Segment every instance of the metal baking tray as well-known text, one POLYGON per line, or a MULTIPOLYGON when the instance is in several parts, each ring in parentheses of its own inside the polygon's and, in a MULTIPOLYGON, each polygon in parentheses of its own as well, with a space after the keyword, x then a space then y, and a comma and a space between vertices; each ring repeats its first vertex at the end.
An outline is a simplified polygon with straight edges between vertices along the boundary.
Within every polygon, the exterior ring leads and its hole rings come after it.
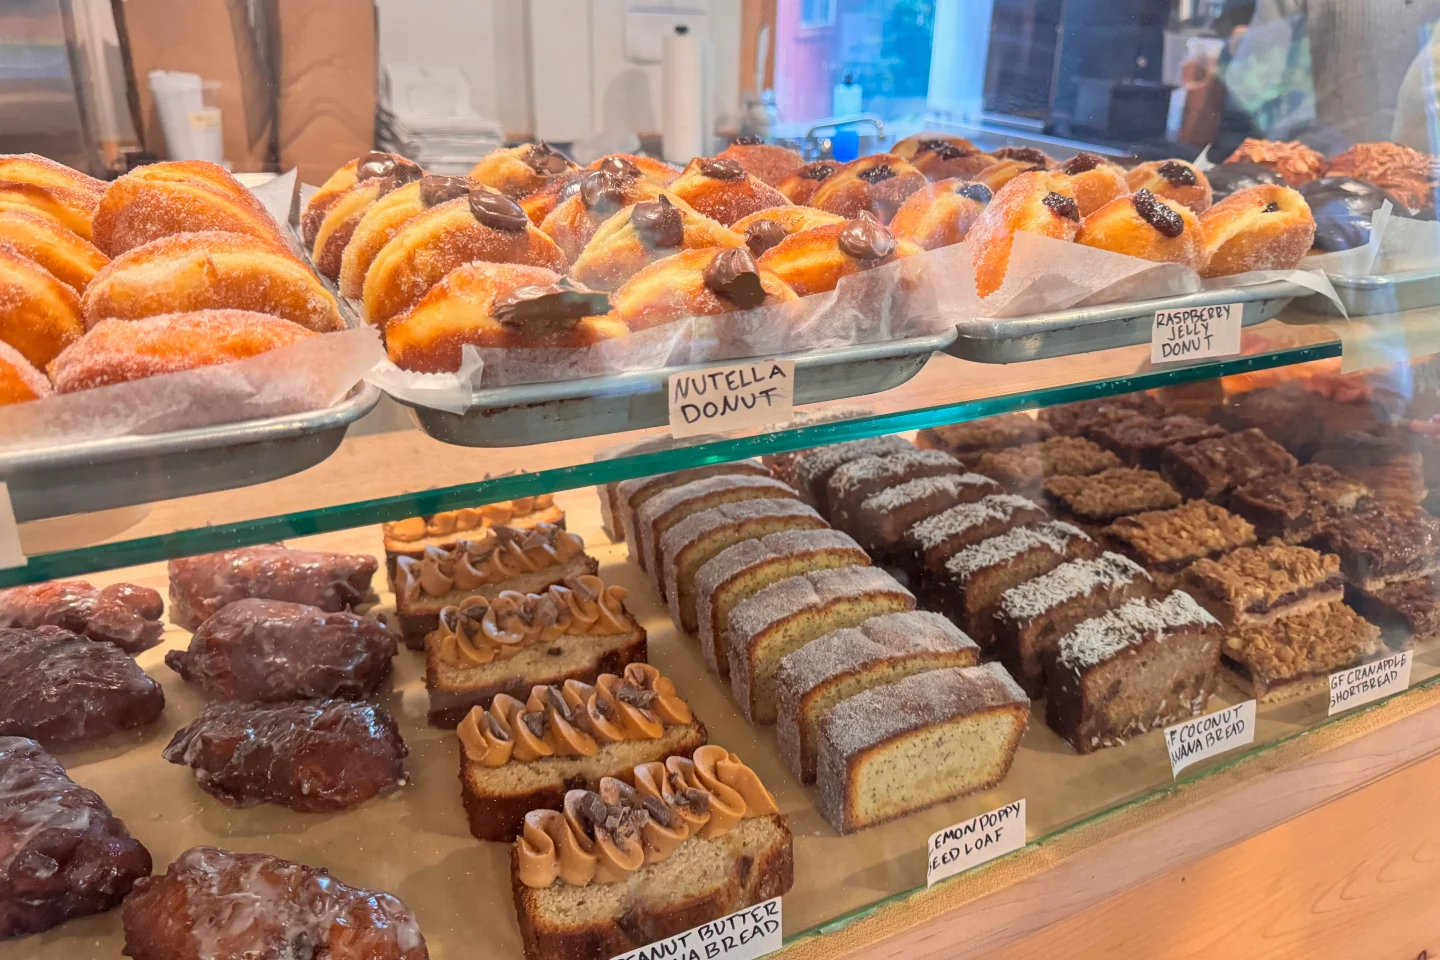
POLYGON ((0 481, 6 482, 18 522, 115 508, 248 486, 293 474, 320 463, 337 449, 350 425, 375 407, 382 393, 363 381, 340 403, 322 410, 215 426, 5 451, 0 448, 0 481))
POLYGON ((1160 309, 1180 309, 1238 302, 1243 304, 1242 326, 1249 326, 1273 318, 1295 298, 1309 294, 1310 289, 1284 280, 1264 284, 1212 289, 1186 295, 1077 308, 1022 317, 993 319, 971 318, 957 323, 957 339, 946 351, 956 357, 975 362, 1005 364, 1073 355, 1150 342, 1153 314, 1160 309))
MULTIPOLYGON (((668 377, 675 373, 709 369, 728 360, 616 374, 577 380, 480 389, 474 392, 471 405, 462 415, 406 403, 417 426, 430 437, 455 445, 477 447, 522 446, 662 426, 668 422, 668 377)), ((772 359, 792 359, 796 362, 795 405, 868 395, 897 387, 916 375, 934 352, 946 350, 957 334, 952 330, 943 334, 780 355, 772 359)))
MULTIPOLYGON (((1388 274, 1353 276, 1326 274, 1350 318, 1379 315, 1440 305, 1440 269, 1426 268, 1388 274)), ((1296 306, 1312 314, 1334 318, 1343 316, 1335 303, 1322 295, 1312 294, 1297 301, 1296 306)))

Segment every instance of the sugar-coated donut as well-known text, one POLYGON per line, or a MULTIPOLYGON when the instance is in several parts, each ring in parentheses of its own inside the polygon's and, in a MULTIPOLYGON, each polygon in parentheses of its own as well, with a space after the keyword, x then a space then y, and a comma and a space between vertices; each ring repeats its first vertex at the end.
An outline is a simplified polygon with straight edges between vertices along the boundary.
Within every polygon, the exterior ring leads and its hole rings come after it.
POLYGON ((481 159, 469 173, 469 178, 492 188, 517 201, 543 187, 554 178, 580 169, 574 162, 542 140, 510 148, 497 149, 481 159))
POLYGON ((109 262, 107 257, 94 246, 50 217, 19 208, 0 208, 0 242, 7 243, 20 253, 36 262, 78 293, 82 292, 95 274, 109 262))
POLYGON ((146 317, 138 320, 106 319, 58 355, 48 368, 57 393, 68 393, 245 359, 318 335, 313 331, 275 316, 243 310, 211 309, 146 317))
POLYGON ((1325 163, 1323 155, 1302 143, 1291 141, 1286 142, 1249 138, 1243 141, 1227 159, 1226 163, 1245 161, 1257 163, 1272 169, 1281 175, 1289 185, 1297 187, 1322 175, 1325 163))
POLYGON ((65 347, 80 337, 84 329, 81 317, 81 301, 75 291, 35 262, 0 241, 0 305, 0 340, 9 344, 34 366, 42 369, 65 347))
POLYGON ((979 152, 977 147, 965 137, 935 132, 920 132, 906 137, 896 142, 890 149, 890 153, 903 159, 910 160, 920 153, 934 149, 939 145, 948 145, 966 153, 979 152))
POLYGON ((993 156, 976 148, 963 138, 949 138, 937 140, 924 140, 917 145, 918 149, 910 159, 911 163, 933 182, 946 179, 970 179, 995 162, 993 156))
POLYGON ((1124 169, 1093 153, 1081 152, 1056 167, 1056 172, 1068 175, 1082 218, 1087 216, 1113 200, 1130 192, 1124 169))
POLYGON ((1200 216, 1205 252, 1205 264, 1201 272, 1204 277, 1226 276, 1257 270, 1281 270, 1294 268, 1312 247, 1316 224, 1307 203, 1298 191, 1282 186, 1261 185, 1236 192, 1213 206, 1200 216))
POLYGON ((364 277, 381 248, 410 220, 437 205, 464 196, 480 185, 464 177, 426 175, 418 181, 408 183, 378 199, 363 215, 356 225, 342 253, 339 284, 342 295, 351 298, 360 298, 363 294, 364 277))
POLYGON ((806 164, 782 179, 775 187, 794 204, 809 204, 819 186, 843 165, 833 160, 823 160, 806 164))
POLYGON ((862 212, 869 212, 882 223, 888 223, 905 199, 928 183, 926 176, 908 162, 891 154, 876 154, 848 162, 824 181, 811 198, 810 205, 847 218, 855 218, 862 212))
POLYGON ((561 200, 574 194, 570 186, 591 171, 578 169, 552 178, 544 186, 517 201, 532 222, 538 227, 561 200))
POLYGON ((706 247, 744 247, 745 239, 723 225, 699 213, 677 196, 666 193, 653 200, 642 201, 616 213, 603 223, 572 266, 572 274, 578 281, 595 290, 615 290, 650 263, 684 250, 706 247))
POLYGON ((641 176, 661 186, 666 186, 681 175, 680 169, 670 164, 649 157, 631 154, 618 153, 604 156, 587 165, 585 169, 590 171, 599 170, 609 170, 614 172, 627 167, 633 168, 641 176))
POLYGON ((0 190, 0 206, 31 206, 55 218, 86 241, 92 238, 91 221, 106 187, 104 182, 60 163, 35 154, 0 155, 0 183, 29 185, 40 190, 0 190))
POLYGON ((766 143, 762 138, 754 136, 741 136, 733 139, 727 147, 717 155, 717 159, 731 159, 739 163, 746 173, 773 187, 805 165, 805 160, 799 152, 779 145, 766 143))
POLYGON ((1174 159, 1142 163, 1131 169, 1126 176, 1127 183, 1131 192, 1146 189, 1159 198, 1181 204, 1198 215, 1209 209, 1213 202, 1212 186, 1206 174, 1193 165, 1184 161, 1174 159))
POLYGON ((107 318, 131 320, 147 317, 216 309, 234 309, 270 314, 322 333, 345 327, 334 298, 313 273, 292 254, 248 235, 219 232, 173 234, 135 248, 112 260, 89 284, 81 301, 87 330, 107 318))
POLYGON ((881 266, 920 252, 920 248, 911 242, 897 239, 891 230, 864 211, 859 217, 841 224, 833 224, 795 233, 768 250, 757 261, 760 268, 772 271, 800 297, 833 290, 841 279, 851 274, 881 266))
POLYGON ((971 247, 977 294, 982 297, 989 296, 1001 287, 1007 272, 1015 232, 1029 232, 1072 242, 1080 226, 1079 210, 1067 175, 1040 170, 1021 173, 1000 189, 971 229, 967 239, 971 247))
POLYGON ((1015 160, 1049 169, 1055 168, 1059 163, 1055 159, 1037 148, 1025 146, 1015 146, 1011 145, 1000 148, 990 152, 998 161, 1015 160))
POLYGON ((797 294, 774 273, 758 266, 755 258, 744 248, 722 247, 689 250, 655 261, 634 275, 612 295, 611 300, 616 316, 623 320, 631 331, 637 331, 691 317, 710 316, 756 308, 797 299, 797 294))
POLYGON ((742 236, 753 256, 759 256, 791 234, 816 227, 845 222, 845 218, 810 207, 792 204, 787 206, 763 209, 732 224, 731 229, 742 236))
POLYGON ((540 229, 554 240, 564 254, 568 263, 573 264, 600 226, 618 211, 640 201, 656 199, 664 189, 653 180, 644 176, 633 166, 616 161, 601 170, 588 171, 563 189, 554 208, 540 225, 540 229))
POLYGON ((1080 244, 1153 261, 1179 263, 1200 271, 1204 261, 1204 243, 1199 218, 1184 205, 1157 197, 1144 187, 1132 194, 1118 197, 1085 217, 1075 239, 1080 244))
POLYGON ((957 179, 945 179, 929 185, 911 196, 899 209, 890 223, 891 230, 897 237, 914 243, 922 249, 932 249, 962 242, 994 194, 986 185, 957 179))
POLYGON ((407 180, 419 177, 419 167, 409 160, 396 154, 372 151, 349 162, 333 173, 309 200, 301 216, 302 236, 307 249, 312 248, 325 213, 338 197, 363 179, 381 179, 399 174, 407 180), (412 175, 407 176, 407 168, 413 168, 412 175))
POLYGON ((25 402, 51 395, 52 388, 46 376, 14 348, 0 339, 0 406, 25 402))
POLYGON ((993 193, 997 193, 1013 179, 1023 173, 1048 170, 1044 164, 1037 164, 1027 160, 1010 158, 997 160, 973 176, 973 182, 982 183, 991 189, 993 193))
POLYGON ((87 193, 58 186, 50 186, 14 181, 0 181, 0 209, 18 209, 49 216, 88 242, 93 236, 93 215, 99 201, 87 193))
POLYGON ((607 294, 590 290, 568 278, 542 267, 476 262, 460 266, 441 279, 411 310, 390 320, 385 329, 389 358, 402 369, 424 372, 453 372, 460 368, 464 344, 492 348, 580 348, 628 333, 624 323, 610 315, 607 294))
POLYGON ((285 251, 289 248, 279 227, 256 197, 219 165, 202 161, 174 161, 140 166, 111 183, 102 197, 93 219, 95 245, 112 258, 155 239, 179 233, 211 231, 247 234, 285 251))
POLYGON ((463 263, 481 261, 539 266, 562 273, 566 267, 566 256, 550 237, 535 227, 517 204, 490 188, 476 187, 465 196, 443 202, 406 222, 379 251, 365 276, 362 294, 367 321, 380 325, 417 303, 434 284, 463 263))
POLYGON ((727 227, 758 210, 789 205, 790 201, 774 187, 747 172, 737 160, 720 158, 695 158, 683 170, 681 176, 669 185, 668 192, 679 197, 700 213, 727 227))
POLYGON ((317 270, 329 279, 337 279, 341 271, 344 252, 363 217, 378 201, 405 184, 417 181, 423 176, 417 166, 395 167, 395 172, 389 176, 359 179, 355 185, 335 199, 326 212, 312 244, 312 260, 317 270))

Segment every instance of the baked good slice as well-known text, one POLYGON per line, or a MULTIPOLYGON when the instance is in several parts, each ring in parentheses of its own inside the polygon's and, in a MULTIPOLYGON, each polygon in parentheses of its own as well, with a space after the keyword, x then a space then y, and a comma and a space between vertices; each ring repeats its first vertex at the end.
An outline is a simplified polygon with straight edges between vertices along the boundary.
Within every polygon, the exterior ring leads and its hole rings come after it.
POLYGON ((1430 576, 1440 573, 1440 521, 1419 507, 1394 503, 1375 502, 1352 513, 1329 522, 1306 543, 1326 552, 1338 554, 1341 569, 1347 581, 1363 589, 1374 590, 1392 582, 1430 576))
POLYGON ((828 511, 827 518, 836 526, 847 531, 852 528, 855 513, 867 497, 907 481, 933 476, 965 473, 964 467, 950 454, 937 450, 908 450, 892 454, 856 459, 843 464, 832 473, 826 485, 825 501, 828 511))
POLYGON ((985 497, 1002 493, 1000 484, 975 472, 927 477, 900 483, 867 497, 853 513, 849 532, 866 550, 881 557, 891 557, 897 552, 905 533, 917 522, 963 503, 973 503, 985 497))
POLYGON ((1302 697, 1328 689, 1329 674, 1386 654, 1379 629, 1342 603, 1335 603, 1263 624, 1243 626, 1225 637, 1222 650, 1224 661, 1236 683, 1261 702, 1273 702, 1302 697))
POLYGON ((869 567, 850 567, 812 572, 772 583, 735 607, 728 618, 726 634, 732 691, 745 716, 755 724, 773 724, 777 720, 775 674, 783 656, 834 630, 857 625, 879 614, 913 610, 916 598, 885 571, 869 567))
POLYGON ((1038 411, 1038 420, 1050 427, 1056 434, 1071 436, 1086 436, 1092 427, 1117 419, 1138 415, 1149 417, 1160 417, 1166 412, 1160 401, 1149 393, 1137 392, 1076 402, 1043 408, 1038 411))
POLYGON ((905 533, 899 562, 917 582, 933 579, 943 567, 946 560, 965 548, 1017 527, 1043 521, 1048 518, 1047 510, 1032 501, 1012 494, 996 494, 972 503, 961 504, 916 523, 905 533))
POLYGON ((591 684, 569 679, 562 685, 536 685, 524 702, 502 693, 485 709, 473 707, 458 727, 462 797, 471 833, 479 839, 500 842, 513 840, 519 835, 528 811, 560 808, 568 789, 597 789, 603 777, 628 779, 635 766, 676 755, 689 756, 707 741, 706 730, 670 680, 649 664, 631 663, 620 674, 604 673, 591 684))
MULTIPOLYGON (((872 408, 856 405, 838 405, 816 410, 804 410, 796 412, 788 424, 790 429, 870 416, 876 413, 872 408)), ((821 448, 804 448, 795 450, 761 455, 761 461, 775 477, 800 490, 795 472, 798 461, 821 448)), ((798 213, 807 208, 794 207, 790 208, 776 208, 758 213, 755 218, 777 217, 784 220, 787 210, 798 213)), ((825 219, 830 216, 819 211, 809 210, 808 214, 825 219)))
POLYGON ((828 530, 795 531, 791 530, 737 543, 726 548, 700 568, 695 577, 696 617, 702 653, 712 673, 723 681, 729 679, 729 662, 726 632, 730 612, 739 604, 772 583, 817 570, 870 565, 870 559, 854 540, 840 531, 828 530))
POLYGON ((826 494, 829 478, 842 464, 864 457, 889 455, 914 450, 914 445, 901 437, 890 435, 844 442, 809 450, 798 456, 794 464, 795 488, 803 500, 815 507, 824 515, 828 512, 826 494))
POLYGON ((1223 428, 1183 414, 1178 414, 1154 419, 1140 416, 1119 419, 1093 427, 1086 435, 1101 446, 1114 452, 1129 466, 1152 470, 1159 470, 1162 452, 1170 446, 1196 442, 1225 435, 1223 428))
POLYGON ((1127 468, 1113 468, 1088 476, 1057 476, 1046 479, 1043 485, 1046 500, 1063 516, 1079 523, 1105 524, 1119 517, 1151 510, 1167 509, 1181 504, 1181 496, 1157 472, 1127 468))
POLYGON ((1028 496, 1038 496, 1044 480, 1052 476, 1087 476, 1121 466, 1120 459, 1113 453, 1082 437, 1054 436, 1043 441, 985 453, 978 460, 974 468, 977 473, 994 478, 1012 492, 1022 493, 1028 496))
POLYGON ((999 663, 932 670, 862 692, 835 705, 819 726, 817 745, 817 782, 820 812, 836 831, 849 834, 997 784, 1007 776, 1030 716, 1029 699, 999 663))
POLYGON ((454 548, 461 539, 475 539, 475 533, 498 525, 523 530, 532 530, 544 523, 565 529, 565 511, 555 504, 553 494, 543 494, 389 522, 382 524, 387 572, 393 590, 395 562, 401 555, 419 559, 429 546, 448 550, 454 548))
POLYGON ((1338 556, 1272 540, 1265 544, 1237 549, 1219 558, 1198 560, 1185 571, 1183 587, 1229 630, 1241 624, 1261 624, 1340 601, 1345 593, 1338 556))
POLYGON ((659 569, 659 544, 668 530, 689 516, 728 503, 757 499, 795 499, 795 491, 787 485, 768 476, 748 475, 721 475, 693 481, 665 490, 647 501, 636 511, 635 537, 626 536, 632 551, 632 556, 658 586, 663 574, 659 569))
POLYGON ((1179 507, 1162 511, 1152 511, 1120 518, 1104 529, 1105 540, 1155 574, 1177 574, 1196 560, 1221 555, 1231 550, 1253 544, 1256 540, 1254 528, 1247 521, 1208 501, 1190 501, 1179 507))
POLYGON ((922 429, 917 433, 916 444, 922 448, 945 450, 955 456, 968 466, 973 467, 985 453, 1042 441, 1053 435, 1050 425, 1027 414, 1018 412, 984 418, 962 423, 922 429))
POLYGON ((979 662, 979 646, 941 615, 923 611, 908 611, 874 617, 853 628, 840 629, 816 639, 782 658, 776 674, 777 702, 777 739, 784 764, 804 783, 815 783, 817 729, 834 705, 865 690, 888 684, 927 670, 972 666, 979 662))
POLYGON ((810 530, 827 528, 827 524, 814 509, 796 500, 750 500, 727 504, 689 516, 666 532, 660 544, 662 597, 666 599, 672 619, 687 634, 694 635, 697 628, 695 593, 695 575, 706 562, 737 541, 756 539, 786 530, 810 530))
POLYGON ((1064 563, 1047 573, 1002 592, 993 620, 994 653, 1031 697, 1039 698, 1045 691, 1045 660, 1054 653, 1059 640, 1083 621, 1103 615, 1128 600, 1149 598, 1156 590, 1148 573, 1128 558, 1108 552, 1094 559, 1082 559, 1064 563))
POLYGON ((720 476, 747 476, 768 477, 771 473, 762 465, 750 459, 725 463, 711 464, 679 471, 622 481, 614 485, 615 503, 613 509, 614 522, 620 535, 614 539, 626 541, 629 546, 629 557, 632 562, 639 562, 640 546, 635 532, 636 518, 639 510, 652 498, 668 490, 694 481, 720 476))
POLYGON ((1365 485, 1346 478, 1332 467, 1308 463, 1289 473, 1277 474, 1247 484, 1233 491, 1228 503, 1230 509, 1251 523, 1261 539, 1279 538, 1288 543, 1301 543, 1310 538, 1326 523, 1353 511, 1369 500, 1370 492, 1365 485))
POLYGON ((523 833, 511 850, 511 882, 526 960, 616 956, 788 892, 793 883, 793 840, 786 820, 759 779, 736 755, 716 746, 699 747, 692 761, 678 756, 634 769, 634 787, 615 778, 604 779, 596 792, 577 790, 566 793, 562 810, 536 810, 526 815, 523 833))
MULTIPOLYGON (((600 497, 602 529, 613 543, 625 540, 625 528, 618 487, 628 481, 614 481, 597 486, 597 491, 600 497)), ((678 442, 667 434, 603 449, 595 454, 595 461, 609 460, 656 452, 675 447, 678 442)), ((732 466, 732 464, 713 464, 701 469, 732 466)), ((743 468, 752 461, 736 461, 743 468)), ((650 477, 638 478, 642 481, 653 479, 650 477)), ((667 477, 673 474, 661 474, 657 477, 667 477)))
POLYGON ((1418 504, 1425 500, 1428 493, 1422 451, 1415 435, 1406 430, 1389 429, 1376 433, 1361 431, 1347 431, 1327 439, 1313 457, 1312 462, 1331 466, 1354 481, 1366 484, 1376 499, 1406 504, 1418 504))
POLYGON ((558 685, 569 679, 591 682, 602 673, 617 672, 632 662, 646 661, 646 631, 624 607, 625 588, 605 585, 597 576, 584 575, 529 595, 507 591, 492 599, 476 596, 441 612, 437 628, 426 639, 426 685, 429 696, 428 722, 438 727, 455 727, 474 706, 486 706, 500 692, 519 699, 537 685, 558 685))
POLYGON ((425 636, 437 628, 441 609, 458 605, 472 597, 494 598, 507 590, 530 595, 569 578, 597 573, 598 561, 584 553, 583 539, 555 525, 541 524, 530 530, 500 526, 480 530, 474 539, 461 539, 453 548, 427 547, 419 558, 397 557, 394 589, 396 601, 395 623, 410 649, 423 649, 425 636))
POLYGON ((1081 753, 1124 743, 1128 739, 1202 713, 1217 684, 1222 630, 1218 622, 1183 591, 1174 591, 1162 600, 1132 600, 1106 615, 1085 621, 1059 640, 1055 656, 1048 662, 1047 724, 1081 753))
POLYGON ((1440 635, 1440 585, 1433 576, 1408 580, 1394 581, 1372 591, 1353 587, 1346 590, 1346 602, 1363 618, 1379 627, 1387 647, 1393 650, 1408 649, 1417 643, 1429 642, 1440 635))
POLYGON ((1208 499, 1222 503, 1234 489, 1271 475, 1292 472, 1298 463, 1291 454, 1256 427, 1223 436, 1202 440, 1196 443, 1169 447, 1161 453, 1160 474, 1186 499, 1208 499))

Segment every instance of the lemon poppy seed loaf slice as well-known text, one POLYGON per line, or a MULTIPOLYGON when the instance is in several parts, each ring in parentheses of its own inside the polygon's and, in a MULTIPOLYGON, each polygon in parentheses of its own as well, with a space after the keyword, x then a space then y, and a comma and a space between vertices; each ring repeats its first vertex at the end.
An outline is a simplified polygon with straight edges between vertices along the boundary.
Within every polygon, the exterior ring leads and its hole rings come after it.
POLYGON ((774 533, 756 540, 743 541, 728 547, 701 567, 695 578, 696 616, 702 653, 712 673, 721 680, 729 679, 728 646, 725 638, 729 615, 734 607, 772 583, 816 570, 870 565, 870 558, 851 537, 839 531, 822 529, 774 533))
POLYGON ((613 522, 618 526, 619 539, 627 542, 630 562, 643 563, 640 538, 637 533, 637 512, 652 498, 668 490, 698 480, 720 476, 748 476, 769 477, 771 472, 761 464, 749 459, 727 463, 711 464, 684 470, 621 481, 614 488, 613 522))
POLYGON ((1030 717, 1030 700, 1000 664, 989 663, 978 666, 933 670, 864 691, 835 705, 819 726, 817 745, 817 784, 820 812, 836 831, 844 834, 872 826, 996 785, 1007 776, 1030 717))
POLYGON ((868 567, 853 567, 810 572, 769 585, 734 608, 728 619, 727 634, 731 687, 743 713, 755 724, 774 724, 777 720, 775 674, 782 658, 805 644, 835 630, 855 626, 874 616, 915 609, 915 597, 883 570, 868 567))
POLYGON ((979 645, 943 617, 923 610, 888 614, 866 620, 857 627, 838 630, 810 642, 782 659, 776 675, 778 723, 777 738, 781 755, 789 770, 806 784, 815 782, 815 747, 818 725, 836 703, 870 688, 890 683, 920 672, 939 668, 973 666, 979 662, 979 645))
POLYGON ((697 628, 695 594, 695 575, 703 564, 728 547, 742 540, 751 540, 782 531, 824 529, 829 527, 814 509, 796 500, 774 500, 762 499, 727 504, 692 515, 667 531, 660 544, 660 573, 663 578, 662 593, 668 604, 672 619, 684 632, 693 636, 697 628))
POLYGON ((759 499, 796 499, 793 488, 768 476, 746 476, 722 475, 694 481, 666 490, 646 502, 636 513, 637 544, 640 549, 640 566, 648 573, 658 592, 662 592, 663 574, 659 567, 659 549, 661 541, 667 531, 688 517, 724 504, 759 499))

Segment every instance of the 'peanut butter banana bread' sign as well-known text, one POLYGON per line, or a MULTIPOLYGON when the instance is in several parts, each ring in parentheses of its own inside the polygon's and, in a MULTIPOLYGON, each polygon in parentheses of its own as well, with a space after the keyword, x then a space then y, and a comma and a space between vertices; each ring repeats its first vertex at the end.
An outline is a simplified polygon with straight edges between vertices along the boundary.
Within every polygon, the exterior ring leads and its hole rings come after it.
POLYGON ((755 960, 780 949, 782 945, 782 921, 781 898, 777 897, 706 923, 687 931, 618 956, 613 960, 755 960))

